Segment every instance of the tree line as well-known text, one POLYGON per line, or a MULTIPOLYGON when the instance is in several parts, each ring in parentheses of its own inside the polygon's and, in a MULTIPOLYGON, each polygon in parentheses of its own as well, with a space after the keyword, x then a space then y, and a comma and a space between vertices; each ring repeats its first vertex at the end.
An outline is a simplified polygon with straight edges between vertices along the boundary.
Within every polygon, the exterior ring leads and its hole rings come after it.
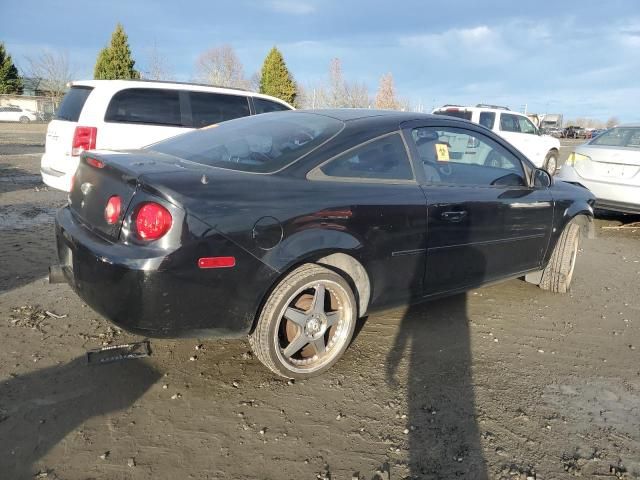
MULTIPOLYGON (((242 64, 233 48, 227 44, 204 51, 196 60, 194 81, 214 86, 249 89, 279 98, 299 108, 336 108, 349 107, 397 109, 408 109, 408 102, 397 99, 392 73, 388 73, 382 76, 379 89, 374 98, 370 97, 367 87, 363 82, 350 82, 344 78, 340 59, 335 58, 330 63, 326 82, 306 88, 296 81, 287 66, 281 51, 275 46, 268 52, 259 71, 247 78, 242 64)), ((154 45, 149 56, 146 71, 138 71, 123 25, 117 24, 108 44, 99 51, 94 68, 94 79, 142 79, 166 81, 174 81, 174 76, 168 61, 154 45)), ((46 51, 38 58, 27 58, 28 69, 20 76, 11 57, 5 50, 4 44, 0 43, 0 93, 21 93, 24 87, 23 76, 38 81, 40 89, 59 99, 66 89, 66 84, 73 79, 74 74, 70 67, 66 54, 56 54, 46 51)))
MULTIPOLYGON (((381 76, 375 96, 370 96, 366 83, 347 80, 342 72, 342 61, 338 58, 331 59, 325 80, 315 85, 303 86, 295 80, 278 48, 274 46, 267 54, 259 71, 247 78, 242 64, 233 48, 227 44, 204 51, 196 60, 194 81, 210 85, 253 90, 279 98, 299 108, 373 108, 399 110, 412 110, 411 103, 397 96, 393 77, 390 72, 381 76)), ((0 93, 21 93, 24 87, 23 77, 29 77, 41 91, 45 91, 59 101, 74 76, 66 54, 45 51, 38 58, 27 57, 27 69, 21 76, 11 57, 0 41, 0 93)), ((94 79, 142 79, 166 81, 175 80, 168 60, 154 45, 148 58, 146 71, 138 71, 122 24, 117 24, 109 43, 99 51, 94 68, 94 79)), ((592 119, 578 118, 572 124, 584 126, 600 126, 600 122, 592 119)), ((613 116, 606 124, 612 124, 613 116)))

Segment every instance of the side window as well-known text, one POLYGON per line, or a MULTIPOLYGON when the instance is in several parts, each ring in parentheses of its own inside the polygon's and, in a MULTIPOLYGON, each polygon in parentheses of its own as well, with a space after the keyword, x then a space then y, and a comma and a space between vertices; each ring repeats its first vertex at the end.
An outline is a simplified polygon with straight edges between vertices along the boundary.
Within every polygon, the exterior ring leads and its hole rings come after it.
POLYGON ((500 130, 508 132, 520 132, 519 122, 518 120, 518 116, 509 114, 502 113, 500 116, 500 130))
POLYGON ((149 124, 171 126, 182 126, 179 95, 179 90, 168 90, 140 88, 124 89, 115 94, 109 104, 105 117, 105 122, 149 124))
POLYGON ((266 113, 270 112, 290 110, 288 107, 282 104, 257 97, 253 97, 256 114, 266 113))
POLYGON ((495 112, 482 112, 480 113, 479 122, 480 124, 490 129, 493 129, 495 122, 495 116, 496 116, 495 112))
POLYGON ((404 143, 398 132, 378 139, 358 147, 334 159, 320 168, 321 172, 325 175, 331 177, 389 180, 410 180, 414 178, 404 143))
POLYGON ((427 181, 431 183, 490 186, 526 186, 524 171, 520 160, 513 154, 491 139, 479 133, 459 128, 420 127, 412 130, 412 136, 420 160, 423 166, 427 181))
POLYGON ((249 106, 247 97, 239 95, 233 95, 199 92, 189 92, 193 123, 193 127, 198 128, 237 118, 248 116, 250 115, 249 106))
POLYGON ((537 134, 536 129, 532 122, 529 119, 525 117, 520 116, 518 117, 519 123, 519 128, 521 133, 532 134, 537 134))

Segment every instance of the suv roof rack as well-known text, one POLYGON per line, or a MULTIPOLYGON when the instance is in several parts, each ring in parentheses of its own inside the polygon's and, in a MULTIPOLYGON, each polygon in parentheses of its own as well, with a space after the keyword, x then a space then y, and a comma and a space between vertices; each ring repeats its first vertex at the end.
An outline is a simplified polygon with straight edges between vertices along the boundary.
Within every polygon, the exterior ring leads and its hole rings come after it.
POLYGON ((438 108, 455 107, 459 107, 464 108, 464 106, 456 104, 446 104, 438 108))
POLYGON ((487 108, 505 110, 510 110, 509 108, 505 106, 501 106, 488 104, 477 104, 476 107, 479 108, 487 108))

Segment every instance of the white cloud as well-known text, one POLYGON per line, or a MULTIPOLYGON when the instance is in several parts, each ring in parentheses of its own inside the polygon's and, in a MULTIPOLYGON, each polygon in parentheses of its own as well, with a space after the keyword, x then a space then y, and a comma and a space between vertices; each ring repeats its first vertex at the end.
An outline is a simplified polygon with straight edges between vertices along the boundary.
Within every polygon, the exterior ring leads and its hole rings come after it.
POLYGON ((269 6, 274 10, 283 13, 295 15, 306 15, 314 13, 316 11, 316 7, 314 5, 294 0, 274 0, 269 3, 269 6))
POLYGON ((440 33, 434 33, 404 36, 399 39, 400 46, 422 50, 435 57, 454 61, 461 58, 474 63, 479 62, 486 64, 490 63, 494 64, 508 61, 513 58, 515 52, 504 42, 501 32, 486 25, 481 25, 469 28, 453 28, 440 33))

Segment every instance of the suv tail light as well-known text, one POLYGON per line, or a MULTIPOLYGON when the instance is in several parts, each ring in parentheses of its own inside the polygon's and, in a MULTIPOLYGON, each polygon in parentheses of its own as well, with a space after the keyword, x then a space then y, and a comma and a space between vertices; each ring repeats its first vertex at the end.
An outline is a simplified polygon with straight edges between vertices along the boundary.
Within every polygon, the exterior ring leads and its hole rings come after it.
POLYGON ((121 210, 121 199, 119 195, 115 195, 110 197, 105 208, 104 215, 106 222, 111 225, 115 224, 118 220, 120 216, 121 210))
POLYGON ((159 239, 166 234, 172 225, 172 217, 169 211, 161 205, 153 202, 144 203, 139 207, 135 218, 135 222, 138 235, 141 239, 150 241, 159 239))
POLYGON ((75 129, 72 144, 72 156, 78 156, 85 150, 93 149, 96 147, 97 127, 91 127, 77 126, 75 129))

